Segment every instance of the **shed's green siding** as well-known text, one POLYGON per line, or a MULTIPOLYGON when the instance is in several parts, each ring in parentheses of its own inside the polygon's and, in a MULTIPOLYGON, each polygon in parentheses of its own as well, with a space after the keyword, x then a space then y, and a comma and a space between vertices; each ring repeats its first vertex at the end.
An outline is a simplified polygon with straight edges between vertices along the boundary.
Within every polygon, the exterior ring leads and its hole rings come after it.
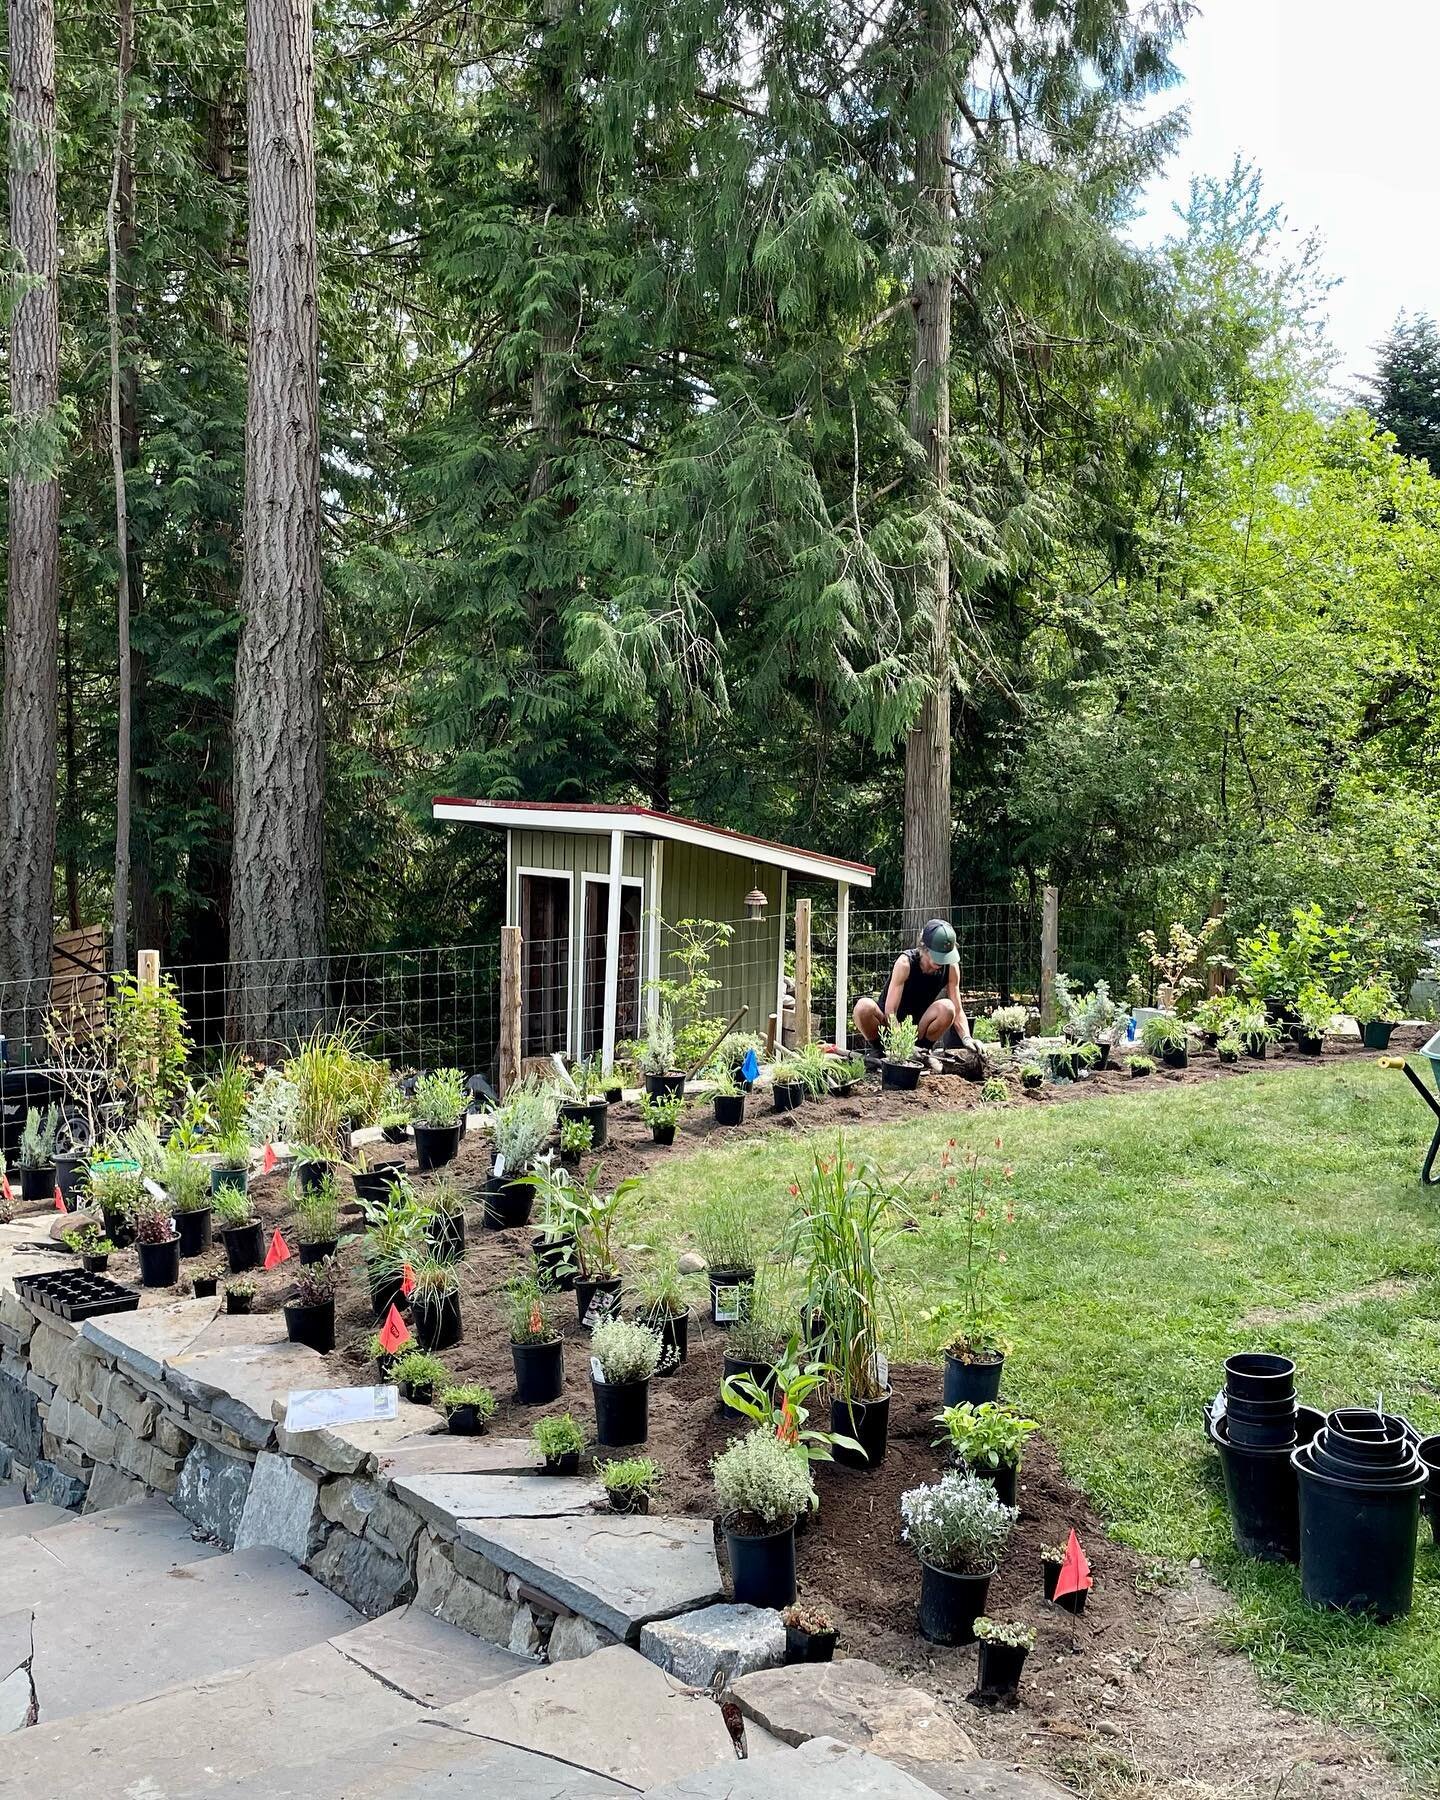
MULTIPOLYGON (((709 919, 731 923, 735 929, 730 943, 715 952, 710 971, 723 985, 711 998, 711 1009, 723 1021, 744 1002, 750 1010, 737 1029, 764 1036, 776 997, 781 924, 779 911, 781 871, 746 857, 724 855, 702 847, 667 840, 662 849, 662 917, 668 924, 681 919, 709 919), (758 881, 769 902, 764 918, 756 923, 745 919, 745 897, 754 885, 758 881)), ((677 980, 683 973, 670 956, 662 955, 662 975, 677 980)), ((662 953, 667 935, 662 929, 662 953)))

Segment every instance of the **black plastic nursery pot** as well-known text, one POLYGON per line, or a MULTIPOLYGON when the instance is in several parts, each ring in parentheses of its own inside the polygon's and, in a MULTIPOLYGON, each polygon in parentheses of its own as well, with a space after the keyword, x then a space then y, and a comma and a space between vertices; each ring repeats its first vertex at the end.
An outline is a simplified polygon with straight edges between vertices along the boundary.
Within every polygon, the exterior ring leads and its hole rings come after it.
POLYGON ((1166 1067, 1180 1069, 1188 1066, 1189 1058, 1188 1047, 1162 1049, 1160 1053, 1160 1060, 1166 1067))
POLYGON ((73 1154, 58 1154, 55 1159, 55 1184, 58 1188, 68 1211, 76 1210, 78 1196, 88 1184, 88 1175, 84 1157, 73 1154))
POLYGON ((1081 1588, 1058 1597, 1052 1595, 1053 1603, 1061 1610, 1078 1617, 1085 1612, 1089 1589, 1081 1588))
POLYGON ((28 1203, 46 1201, 52 1201, 57 1183, 56 1170, 53 1162, 42 1166, 32 1167, 22 1166, 20 1170, 21 1200, 28 1203))
POLYGON ((1388 1483, 1348 1480, 1323 1473, 1313 1465, 1310 1446, 1301 1446, 1291 1454, 1298 1481, 1301 1591, 1309 1605, 1356 1614, 1366 1612, 1382 1623, 1408 1614, 1412 1602, 1420 1503, 1429 1471, 1410 1449, 1403 1478, 1388 1483))
POLYGON ((574 1285, 578 1319, 583 1328, 590 1329, 602 1319, 612 1316, 618 1308, 622 1285, 621 1277, 616 1275, 600 1278, 576 1278, 574 1285))
POLYGON ((371 1205, 382 1205, 389 1199, 389 1189, 393 1182, 403 1175, 404 1163, 398 1159, 377 1164, 367 1171, 353 1173, 352 1178, 353 1190, 358 1200, 371 1205))
POLYGON ((985 1359, 963 1360, 947 1353, 944 1358, 943 1375, 943 1402, 946 1407, 964 1403, 980 1404, 998 1399, 1005 1357, 998 1355, 985 1359))
POLYGON ((434 1383, 432 1379, 420 1382, 400 1383, 400 1392, 403 1397, 417 1405, 432 1405, 434 1397, 434 1383))
POLYGON ((1227 1396, 1244 1401, 1271 1401, 1292 1397, 1294 1392, 1295 1364, 1290 1358, 1270 1352, 1246 1352, 1232 1355, 1225 1362, 1225 1387, 1227 1396))
POLYGON ((371 1280, 371 1302, 374 1318, 383 1320, 393 1305, 399 1311, 408 1310, 408 1300, 403 1291, 403 1272, 371 1280))
POLYGON ((661 1073, 646 1073, 645 1078, 645 1089, 648 1096, 652 1099, 684 1094, 685 1076, 683 1071, 675 1070, 661 1073))
POLYGON ((985 1612, 989 1587, 994 1571, 978 1575, 950 1572, 922 1561, 919 1612, 919 1631, 929 1641, 943 1645, 963 1645, 975 1641, 974 1622, 985 1612))
POLYGON ((888 1387, 883 1396, 872 1400, 845 1401, 838 1398, 832 1400, 830 1410, 830 1430, 857 1439, 864 1451, 864 1456, 838 1444, 833 1452, 835 1463, 854 1468, 874 1467, 884 1459, 887 1446, 891 1391, 888 1387))
POLYGON ((564 1361, 563 1342, 558 1338, 548 1343, 511 1344, 517 1403, 530 1406, 548 1404, 560 1398, 564 1385, 564 1361))
POLYGON ((796 1597, 795 1530, 793 1523, 782 1530, 763 1535, 748 1535, 734 1531, 728 1519, 723 1526, 731 1572, 735 1603, 781 1609, 793 1603, 796 1597))
POLYGON ((534 1201, 534 1189, 527 1181, 498 1178, 492 1175, 488 1178, 484 1195, 484 1223, 487 1229, 502 1230, 521 1227, 529 1223, 534 1201))
POLYGON ((882 1084, 885 1088, 902 1091, 913 1091, 918 1087, 921 1071, 920 1065, 907 1061, 902 1062, 886 1059, 882 1063, 882 1084))
POLYGON ((818 1631, 810 1631, 802 1627, 787 1624, 785 1628, 786 1636, 786 1664, 827 1663, 832 1662, 837 1642, 837 1633, 834 1628, 818 1631))
POLYGON ((239 1315, 248 1314, 252 1311, 253 1295, 239 1295, 228 1292, 225 1297, 227 1315, 239 1315))
MULTIPOLYGON (((723 1358, 723 1379, 732 1379, 741 1375, 748 1375, 767 1393, 773 1386, 776 1372, 772 1364, 767 1361, 728 1356, 723 1358)), ((727 1416, 741 1418, 745 1416, 738 1408, 732 1407, 725 1399, 722 1387, 719 1400, 720 1411, 727 1416)))
POLYGON ((291 1342, 305 1345, 322 1354, 328 1354, 335 1346, 335 1301, 331 1299, 314 1305, 304 1305, 287 1302, 284 1309, 288 1337, 291 1342))
POLYGON ((542 1472, 547 1475, 564 1476, 575 1476, 579 1469, 580 1451, 572 1450, 545 1458, 542 1472))
MULTIPOLYGON (((1299 1555, 1299 1530, 1297 1484, 1290 1447, 1243 1447, 1229 1442, 1227 1418, 1213 1418, 1207 1409, 1207 1434, 1219 1454, 1233 1536, 1239 1553, 1267 1562, 1297 1562, 1299 1555)), ((1315 1408, 1297 1408, 1296 1425, 1298 1442, 1307 1444, 1323 1426, 1323 1417, 1315 1408)))
POLYGON ((205 1207, 178 1212, 175 1217, 180 1257, 188 1259, 204 1254, 212 1248, 212 1208, 205 1207))
POLYGON ((1053 1602, 1058 1581, 1063 1565, 1063 1559, 1059 1560, 1042 1557, 1042 1589, 1044 1599, 1048 1602, 1053 1602))
POLYGON ((565 1291, 573 1287, 575 1278, 573 1263, 574 1241, 573 1232, 551 1239, 540 1234, 532 1240, 532 1249, 539 1274, 554 1287, 565 1291))
POLYGON ((717 1125, 731 1127, 740 1125, 744 1122, 745 1108, 745 1096, 742 1092, 732 1095, 717 1094, 713 1097, 714 1117, 717 1125))
POLYGON ((192 1277, 192 1290, 195 1298, 210 1298, 216 1295, 218 1283, 218 1276, 201 1276, 197 1275, 192 1277))
POLYGON ((126 1248, 133 1240, 133 1234, 129 1226, 128 1215, 124 1208, 105 1207, 101 1207, 104 1234, 118 1248, 126 1248))
POLYGON ((476 1405, 472 1404, 464 1404, 453 1407, 447 1415, 447 1430, 452 1435, 475 1435, 483 1433, 485 1429, 485 1421, 476 1405))
POLYGON ((1367 1022, 1362 1029, 1362 1040, 1365 1048, 1376 1050, 1388 1049, 1395 1026, 1395 1021, 1375 1019, 1367 1022))
POLYGON ((322 1187, 327 1179, 333 1176, 334 1164, 327 1160, 305 1160, 295 1163, 295 1169, 302 1191, 307 1192, 316 1192, 322 1187))
POLYGON ((775 1080, 772 1085, 773 1110, 777 1112, 786 1112, 798 1109, 803 1102, 805 1095, 804 1083, 775 1080))
POLYGON ((249 1174, 247 1169, 226 1168, 218 1167, 211 1167, 209 1178, 210 1191, 213 1198, 227 1191, 247 1193, 249 1185, 249 1174))
POLYGON ((418 1170, 425 1171, 440 1168, 455 1160, 458 1153, 462 1127, 459 1123, 452 1126, 427 1126, 416 1123, 413 1128, 418 1170))
POLYGON ((659 1335, 662 1347, 662 1361, 657 1373, 663 1375, 676 1374, 688 1357, 688 1310, 677 1313, 658 1313, 642 1316, 640 1321, 659 1335))
POLYGON ((1014 1465, 1001 1465, 994 1468, 981 1467, 968 1469, 971 1473, 990 1483, 995 1489, 997 1497, 1004 1504, 1014 1507, 1017 1503, 1019 1469, 1014 1465))
POLYGON ((1028 1654, 1028 1647, 981 1641, 979 1645, 977 1693, 980 1699, 995 1702, 1002 1702, 1016 1695, 1028 1654))
POLYGON ((561 1104, 558 1110, 559 1121, 583 1122, 590 1125, 592 1137, 591 1150, 598 1150, 606 1144, 608 1132, 608 1100, 601 1098, 583 1102, 566 1102, 561 1104))
POLYGON ((410 1129, 408 1125, 390 1125, 382 1128, 381 1136, 384 1142, 393 1146, 402 1145, 408 1141, 410 1129))
POLYGON ((665 1123, 657 1122, 651 1125, 653 1143, 663 1147, 672 1146, 675 1140, 677 1126, 674 1122, 665 1123))
POLYGON ((150 1289, 177 1286, 180 1275, 180 1241, 177 1235, 164 1243, 139 1243, 136 1247, 139 1260, 141 1285, 150 1289))
POLYGON ((304 1265, 318 1263, 335 1254, 339 1240, 333 1239, 317 1240, 302 1243, 298 1246, 300 1263, 304 1265))
POLYGON ((1268 1039, 1263 1038, 1242 1039, 1243 1051, 1248 1057, 1259 1060, 1264 1060, 1268 1057, 1269 1047, 1268 1039))
POLYGON ((630 1490, 618 1490, 609 1495, 609 1504, 612 1512, 623 1515, 649 1515, 651 1500, 650 1494, 641 1488, 630 1490))
POLYGON ((107 1270, 109 1261, 109 1253, 103 1254, 86 1254, 81 1257, 82 1266, 87 1273, 103 1273, 107 1270))
POLYGON ((1295 1038, 1297 1049, 1301 1055, 1312 1057, 1318 1057, 1322 1054, 1324 1041, 1323 1036, 1318 1036, 1297 1032, 1295 1038))
POLYGON ((460 1261, 464 1256, 466 1244, 466 1221, 463 1212, 433 1214, 426 1230, 426 1237, 432 1253, 437 1260, 448 1262, 460 1261))
POLYGON ((1421 1496, 1422 1509, 1430 1523, 1433 1541, 1440 1545, 1440 1435, 1433 1435, 1420 1440, 1417 1446, 1417 1453, 1426 1469, 1428 1478, 1426 1487, 1421 1496))
POLYGON ((429 1351, 443 1350, 459 1342, 462 1334, 461 1304, 459 1292, 454 1292, 423 1299, 419 1294, 412 1296, 412 1320, 417 1341, 422 1349, 429 1351))
POLYGON ((621 1383, 608 1383, 592 1377, 596 1421, 597 1443, 605 1448, 643 1443, 648 1435, 649 1380, 621 1383))
POLYGON ((723 1329, 739 1321, 744 1315, 749 1293, 753 1288, 755 1273, 754 1268, 734 1267, 712 1268, 708 1273, 712 1323, 723 1329))

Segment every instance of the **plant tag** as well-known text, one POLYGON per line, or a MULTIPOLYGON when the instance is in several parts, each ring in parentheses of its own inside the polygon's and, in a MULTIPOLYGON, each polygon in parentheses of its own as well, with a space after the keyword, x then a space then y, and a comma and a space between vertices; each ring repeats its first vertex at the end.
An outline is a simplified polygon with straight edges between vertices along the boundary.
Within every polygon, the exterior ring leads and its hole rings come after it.
POLYGON ((142 1182, 146 1191, 153 1199, 163 1202, 168 1200, 168 1196, 164 1188, 160 1183, 149 1177, 145 1177, 142 1182))
POLYGON ((619 1295, 598 1290, 593 1296, 582 1323, 584 1328, 588 1330, 606 1319, 615 1310, 619 1300, 619 1295))
POLYGON ((742 1318, 742 1287, 738 1284, 715 1287, 714 1293, 714 1318, 717 1323, 736 1323, 742 1318))
POLYGON ((592 1377, 597 1383, 603 1384, 604 1380, 602 1364, 598 1356, 592 1355, 590 1359, 590 1365, 592 1377))
POLYGON ((875 1373, 877 1385, 883 1390, 888 1384, 889 1363, 887 1357, 877 1352, 875 1359, 875 1373))
POLYGON ((494 1162, 493 1169, 493 1173, 496 1178, 502 1178, 505 1172, 506 1162, 503 1153, 497 1153, 494 1162))

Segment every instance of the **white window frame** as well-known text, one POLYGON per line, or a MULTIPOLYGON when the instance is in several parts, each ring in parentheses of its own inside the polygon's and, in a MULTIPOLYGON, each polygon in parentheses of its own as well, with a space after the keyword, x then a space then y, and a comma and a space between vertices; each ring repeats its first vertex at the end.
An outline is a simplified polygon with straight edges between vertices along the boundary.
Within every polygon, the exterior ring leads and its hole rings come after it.
MULTIPOLYGON (((587 886, 595 882, 609 888, 611 880, 609 873, 588 871, 581 874, 579 926, 574 938, 580 974, 576 985, 578 1001, 572 1019, 572 1043, 577 1046, 583 1044, 583 1023, 586 999, 585 989, 586 983, 585 945, 587 910, 587 886)), ((637 958, 637 975, 636 994, 637 1016, 642 1032, 645 1025, 643 1001, 646 977, 645 939, 646 935, 645 880, 643 876, 622 875, 620 886, 640 890, 640 933, 642 952, 637 958)), ((601 985, 603 994, 604 968, 601 969, 601 985)))
MULTIPOLYGON (((568 1058, 573 1058, 575 1012, 574 997, 577 983, 576 952, 577 936, 574 907, 574 873, 570 870, 518 864, 514 869, 515 924, 522 927, 522 959, 524 946, 523 933, 523 880, 526 876, 565 881, 569 898, 567 902, 568 937, 567 974, 569 999, 566 1010, 566 1040, 563 1054, 568 1058)), ((524 1028, 522 1019, 522 1045, 524 1040, 524 1028)))

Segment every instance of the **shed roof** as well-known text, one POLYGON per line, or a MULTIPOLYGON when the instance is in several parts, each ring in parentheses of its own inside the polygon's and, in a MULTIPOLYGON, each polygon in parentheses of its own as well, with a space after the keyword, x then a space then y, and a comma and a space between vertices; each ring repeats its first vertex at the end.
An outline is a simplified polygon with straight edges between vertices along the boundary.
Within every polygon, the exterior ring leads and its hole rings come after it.
POLYGON ((865 890, 872 885, 875 869, 871 865, 798 848, 637 805, 608 805, 587 803, 473 799, 458 797, 436 797, 431 808, 435 819, 495 826, 575 832, 609 832, 615 830, 695 845, 803 875, 844 882, 865 890))

